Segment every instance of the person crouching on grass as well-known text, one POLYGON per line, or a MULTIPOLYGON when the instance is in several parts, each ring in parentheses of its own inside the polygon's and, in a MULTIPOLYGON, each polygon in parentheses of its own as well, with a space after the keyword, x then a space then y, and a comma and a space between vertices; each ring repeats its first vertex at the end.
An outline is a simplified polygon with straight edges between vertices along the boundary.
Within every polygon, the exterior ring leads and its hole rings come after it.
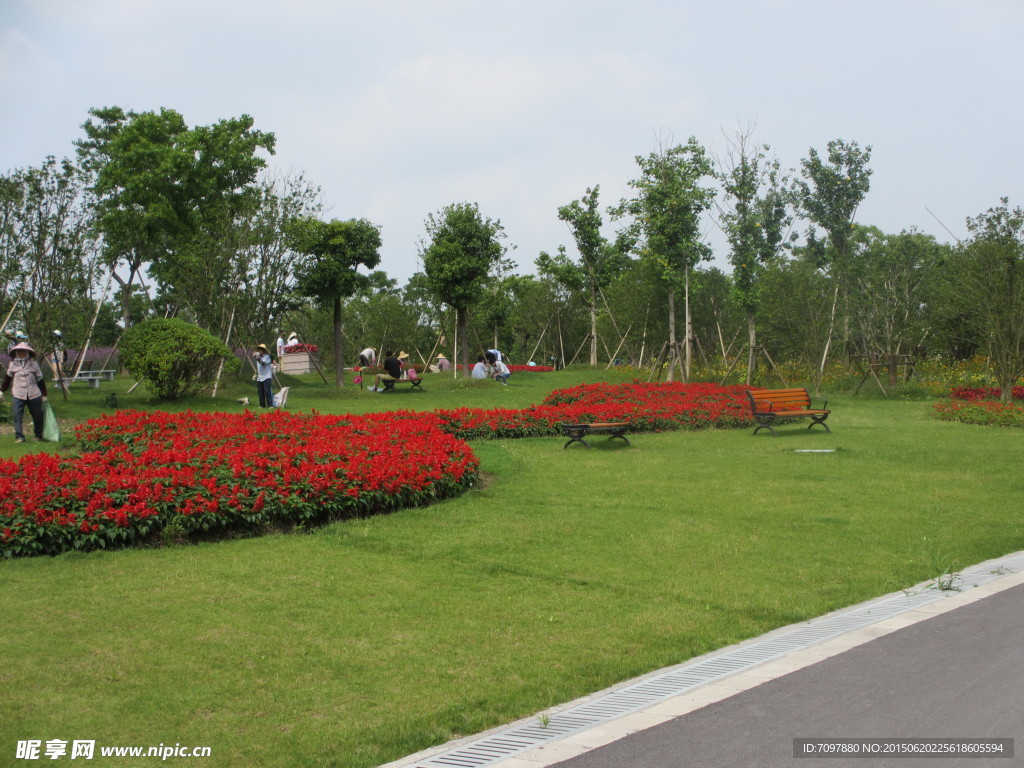
POLYGON ((11 390, 13 403, 12 416, 15 433, 15 442, 21 443, 26 441, 22 430, 24 410, 28 406, 33 422, 34 434, 37 440, 42 440, 44 419, 43 404, 47 399, 47 392, 45 378, 35 358, 37 353, 24 341, 11 348, 10 353, 12 358, 0 388, 0 392, 11 390))
POLYGON ((509 378, 511 374, 509 369, 505 363, 499 359, 497 359, 492 362, 488 368, 489 373, 492 378, 506 386, 509 378))

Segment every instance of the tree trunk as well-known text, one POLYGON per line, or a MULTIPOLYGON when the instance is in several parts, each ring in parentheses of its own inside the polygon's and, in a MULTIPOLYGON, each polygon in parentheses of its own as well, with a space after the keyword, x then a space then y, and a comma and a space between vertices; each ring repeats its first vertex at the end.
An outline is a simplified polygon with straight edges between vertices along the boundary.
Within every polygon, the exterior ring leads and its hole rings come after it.
POLYGON ((597 310, 596 295, 592 288, 590 299, 591 340, 590 351, 590 366, 597 366, 598 347, 597 344, 597 310))
POLYGON ((334 300, 333 315, 333 336, 335 361, 336 387, 340 389, 344 386, 344 367, 343 344, 342 305, 341 298, 339 297, 334 300))
POLYGON ((822 356, 815 381, 815 396, 820 398, 821 392, 821 385, 830 350, 832 340, 834 332, 835 322, 839 293, 839 284, 837 280, 834 292, 826 341, 822 356))
POLYGON ((666 378, 667 383, 674 381, 674 370, 678 352, 676 329, 675 304, 675 286, 669 288, 668 295, 669 325, 669 353, 668 357, 669 365, 666 378))
POLYGON ((467 323, 467 307, 456 307, 456 318, 457 328, 456 335, 462 344, 459 353, 462 368, 465 375, 470 375, 471 369, 468 362, 468 338, 466 329, 467 323))
POLYGON ((750 386, 756 373, 757 365, 757 354, 756 350, 757 346, 755 317, 753 313, 748 313, 747 319, 748 323, 748 366, 746 380, 746 385, 750 386))
POLYGON ((685 331, 686 335, 685 344, 685 364, 683 368, 683 383, 688 383, 691 373, 692 351, 692 342, 693 334, 689 292, 690 286, 690 268, 687 264, 685 271, 685 331))

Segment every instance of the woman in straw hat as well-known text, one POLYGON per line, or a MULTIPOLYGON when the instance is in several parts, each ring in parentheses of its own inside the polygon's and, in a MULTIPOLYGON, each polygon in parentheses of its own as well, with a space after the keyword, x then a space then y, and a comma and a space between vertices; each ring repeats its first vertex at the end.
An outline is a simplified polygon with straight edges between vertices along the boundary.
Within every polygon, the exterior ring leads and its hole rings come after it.
POLYGON ((273 407, 274 403, 271 389, 272 369, 272 359, 265 344, 258 344, 253 353, 256 364, 256 379, 258 395, 261 408, 268 407, 273 407))
POLYGON ((26 442, 22 429, 24 410, 27 405, 32 417, 35 437, 41 441, 43 434, 43 403, 47 398, 45 378, 36 360, 36 352, 25 342, 19 342, 8 351, 12 358, 0 387, 0 391, 5 392, 11 390, 13 403, 12 412, 15 434, 15 441, 19 443, 26 442))

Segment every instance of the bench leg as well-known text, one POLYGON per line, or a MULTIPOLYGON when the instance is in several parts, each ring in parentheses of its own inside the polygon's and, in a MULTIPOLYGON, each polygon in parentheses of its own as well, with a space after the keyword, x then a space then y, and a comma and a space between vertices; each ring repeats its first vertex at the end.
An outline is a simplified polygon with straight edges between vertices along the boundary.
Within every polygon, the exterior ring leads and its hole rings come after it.
POLYGON ((584 439, 588 432, 588 429, 584 428, 577 428, 573 429, 564 429, 563 434, 571 438, 563 447, 563 449, 567 448, 571 443, 578 442, 588 449, 591 447, 584 439))
POLYGON ((825 422, 828 415, 826 414, 825 416, 821 417, 812 416, 812 423, 808 425, 807 430, 811 429, 814 425, 821 425, 827 430, 825 431, 830 433, 830 429, 825 422))
POLYGON ((608 440, 612 440, 617 438, 623 440, 627 446, 631 445, 627 438, 624 435, 623 431, 612 432, 608 440))
POLYGON ((760 423, 757 427, 752 434, 755 435, 762 429, 768 429, 773 437, 777 437, 773 427, 770 423, 760 423))

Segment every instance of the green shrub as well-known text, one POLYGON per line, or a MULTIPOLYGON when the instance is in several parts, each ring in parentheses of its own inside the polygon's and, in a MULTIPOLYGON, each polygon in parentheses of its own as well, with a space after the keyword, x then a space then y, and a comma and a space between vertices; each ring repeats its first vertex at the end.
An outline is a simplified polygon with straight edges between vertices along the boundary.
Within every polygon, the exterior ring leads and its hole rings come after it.
POLYGON ((141 380, 161 399, 172 400, 190 397, 204 387, 213 383, 220 363, 232 357, 231 351, 218 339, 203 329, 177 318, 148 320, 132 326, 124 335, 122 346, 122 363, 132 375, 141 380))

